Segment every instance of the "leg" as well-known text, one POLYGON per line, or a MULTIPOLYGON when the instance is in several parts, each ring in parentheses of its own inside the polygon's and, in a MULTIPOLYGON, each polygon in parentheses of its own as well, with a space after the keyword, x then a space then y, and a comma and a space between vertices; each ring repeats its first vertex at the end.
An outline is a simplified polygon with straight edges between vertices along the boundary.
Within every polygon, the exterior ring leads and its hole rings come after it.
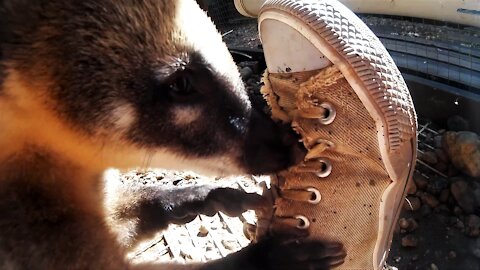
POLYGON ((267 202, 260 195, 229 188, 222 188, 214 186, 194 186, 178 188, 166 188, 161 185, 143 185, 139 183, 132 183, 120 184, 118 179, 110 179, 106 181, 116 181, 113 185, 109 183, 106 189, 106 206, 109 222, 119 236, 119 241, 126 246, 130 246, 139 240, 146 238, 167 227, 169 223, 183 224, 192 220, 199 214, 203 214, 211 216, 220 211, 231 216, 237 216, 247 210, 259 208, 267 202))

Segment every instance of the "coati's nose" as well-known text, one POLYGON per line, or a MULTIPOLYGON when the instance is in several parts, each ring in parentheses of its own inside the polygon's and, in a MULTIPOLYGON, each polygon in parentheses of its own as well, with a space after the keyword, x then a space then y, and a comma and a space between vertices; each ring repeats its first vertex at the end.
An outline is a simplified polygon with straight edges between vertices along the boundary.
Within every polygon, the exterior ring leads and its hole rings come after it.
POLYGON ((277 172, 302 161, 306 151, 300 144, 297 136, 290 127, 277 124, 266 115, 253 109, 247 134, 247 137, 244 149, 244 162, 248 172, 254 174, 265 174, 277 172))

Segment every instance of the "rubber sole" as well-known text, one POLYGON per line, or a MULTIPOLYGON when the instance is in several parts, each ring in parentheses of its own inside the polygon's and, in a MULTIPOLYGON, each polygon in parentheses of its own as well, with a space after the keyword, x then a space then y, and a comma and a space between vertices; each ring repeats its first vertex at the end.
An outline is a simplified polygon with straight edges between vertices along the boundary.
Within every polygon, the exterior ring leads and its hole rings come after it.
MULTIPOLYGON (((414 169, 416 154, 416 117, 412 101, 407 87, 398 69, 389 54, 379 40, 371 31, 354 13, 337 1, 315 0, 294 1, 290 0, 272 0, 266 2, 261 9, 259 19, 259 29, 265 20, 275 20, 288 25, 298 31, 306 38, 341 71, 375 122, 378 136, 379 147, 385 168, 392 181, 391 185, 383 192, 381 201, 377 242, 373 256, 374 265, 378 267, 385 261, 393 233, 393 229, 399 214, 404 198, 408 182, 414 169)), ((269 44, 264 44, 264 50, 269 51, 269 44)))

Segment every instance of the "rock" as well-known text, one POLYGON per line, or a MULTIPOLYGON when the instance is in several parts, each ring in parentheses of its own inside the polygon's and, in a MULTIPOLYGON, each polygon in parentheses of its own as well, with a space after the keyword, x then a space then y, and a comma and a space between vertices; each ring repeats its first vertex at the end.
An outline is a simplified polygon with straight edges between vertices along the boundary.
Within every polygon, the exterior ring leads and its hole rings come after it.
POLYGON ((459 175, 459 172, 457 168, 452 164, 450 164, 448 169, 447 174, 449 177, 453 177, 459 175))
POLYGON ((447 202, 450 196, 450 191, 449 189, 445 189, 441 191, 438 198, 440 202, 444 203, 448 203, 447 202))
POLYGON ((473 244, 472 242, 471 249, 472 253, 476 258, 480 259, 480 238, 477 238, 475 242, 473 244))
POLYGON ((465 229, 465 225, 463 221, 462 221, 458 218, 455 217, 454 219, 456 220, 452 221, 455 223, 451 224, 456 228, 462 231, 465 229))
POLYGON ((451 259, 449 260, 454 259, 458 256, 457 255, 456 252, 452 250, 453 251, 449 251, 448 255, 448 259, 451 259))
POLYGON ((429 268, 429 270, 439 270, 438 266, 436 264, 432 263, 429 268))
POLYGON ((399 219, 399 226, 404 234, 404 232, 412 232, 418 228, 418 223, 414 220, 416 219, 411 218, 405 219, 407 218, 403 218, 399 219))
POLYGON ((253 70, 249 67, 247 66, 240 69, 240 74, 243 80, 246 81, 252 76, 253 72, 253 70))
POLYGON ((473 248, 472 250, 472 254, 476 257, 480 259, 480 248, 473 248))
POLYGON ((459 206, 455 206, 453 210, 453 213, 456 214, 454 215, 458 217, 463 215, 464 213, 464 212, 459 206))
POLYGON ((432 210, 432 209, 429 205, 425 204, 424 203, 421 207, 420 212, 422 216, 427 216, 431 214, 432 210))
POLYGON ((427 187, 428 183, 428 179, 424 176, 418 173, 414 173, 413 179, 418 189, 423 190, 427 187))
POLYGON ((449 159, 447 153, 446 153, 441 149, 435 149, 435 153, 437 157, 438 161, 440 161, 444 163, 449 163, 449 159))
POLYGON ((407 236, 402 237, 401 242, 402 247, 416 247, 418 243, 418 242, 417 238, 413 235, 411 234, 405 235, 407 236))
POLYGON ((225 239, 227 240, 223 240, 221 241, 222 245, 226 248, 225 249, 232 251, 238 249, 238 245, 235 240, 225 239))
POLYGON ((480 140, 477 134, 472 132, 464 131, 459 132, 446 132, 442 139, 442 143, 452 163, 456 168, 465 173, 473 177, 480 177, 480 140))
POLYGON ((432 165, 435 169, 441 172, 446 174, 448 170, 449 165, 443 162, 438 162, 434 165, 432 165))
POLYGON ((478 202, 473 191, 474 191, 466 181, 461 178, 457 177, 451 179, 452 183, 450 187, 450 191, 457 203, 462 209, 465 213, 470 214, 474 212, 479 206, 478 202))
POLYGON ((448 130, 453 131, 468 131, 469 129, 469 124, 467 120, 460 116, 456 115, 452 116, 447 119, 447 126, 448 130))
POLYGON ((422 202, 427 205, 431 207, 432 208, 436 208, 440 203, 434 196, 430 194, 425 192, 421 197, 422 202))
POLYGON ((432 151, 427 151, 420 155, 419 154, 419 159, 431 165, 437 164, 438 160, 436 153, 432 151))
POLYGON ((406 200, 404 204, 404 208, 405 210, 414 211, 418 211, 421 207, 421 202, 419 198, 415 196, 407 196, 406 200))
POLYGON ((409 181, 407 188, 407 193, 408 195, 412 195, 416 193, 417 191, 417 187, 414 181, 409 181))
POLYGON ((431 194, 435 195, 439 195, 442 190, 447 189, 449 185, 449 181, 446 179, 442 177, 433 177, 431 178, 430 178, 426 188, 426 191, 431 194))
POLYGON ((440 135, 436 135, 438 136, 435 136, 433 140, 434 146, 434 147, 438 149, 438 148, 442 148, 442 136, 440 135))
POLYGON ((205 237, 207 236, 209 232, 208 228, 207 228, 203 225, 201 225, 199 229, 199 231, 197 235, 199 237, 205 237))
POLYGON ((480 235, 480 217, 479 217, 476 215, 470 215, 466 217, 465 224, 465 234, 469 236, 476 237, 480 235))
POLYGON ((405 229, 406 230, 408 228, 409 224, 406 218, 400 218, 399 221, 399 225, 401 229, 405 229))
POLYGON ((439 206, 438 206, 433 210, 438 213, 444 212, 445 213, 450 213, 450 209, 444 204, 439 204, 439 206))
POLYGON ((246 84, 252 86, 256 86, 258 85, 258 81, 254 78, 249 78, 246 83, 248 83, 246 84))

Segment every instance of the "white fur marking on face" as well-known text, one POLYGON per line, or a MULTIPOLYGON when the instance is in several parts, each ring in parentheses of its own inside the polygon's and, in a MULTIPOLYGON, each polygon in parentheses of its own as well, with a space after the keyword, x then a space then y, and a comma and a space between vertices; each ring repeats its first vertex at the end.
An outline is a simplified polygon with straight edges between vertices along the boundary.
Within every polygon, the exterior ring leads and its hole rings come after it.
POLYGON ((201 113, 201 109, 197 107, 177 106, 172 109, 173 121, 176 125, 180 126, 184 126, 190 124, 194 122, 200 117, 201 113))
POLYGON ((112 112, 113 119, 115 126, 119 129, 127 129, 135 122, 136 118, 135 110, 134 109, 131 105, 124 103, 123 104, 119 104, 115 106, 112 112))

